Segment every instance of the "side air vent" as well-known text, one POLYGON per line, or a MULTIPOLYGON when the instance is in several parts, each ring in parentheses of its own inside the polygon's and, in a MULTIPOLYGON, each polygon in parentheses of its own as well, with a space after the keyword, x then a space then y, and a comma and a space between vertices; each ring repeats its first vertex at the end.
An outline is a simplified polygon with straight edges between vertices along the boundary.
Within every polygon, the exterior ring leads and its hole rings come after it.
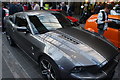
POLYGON ((78 42, 69 37, 62 35, 60 37, 74 44, 80 44, 78 42))

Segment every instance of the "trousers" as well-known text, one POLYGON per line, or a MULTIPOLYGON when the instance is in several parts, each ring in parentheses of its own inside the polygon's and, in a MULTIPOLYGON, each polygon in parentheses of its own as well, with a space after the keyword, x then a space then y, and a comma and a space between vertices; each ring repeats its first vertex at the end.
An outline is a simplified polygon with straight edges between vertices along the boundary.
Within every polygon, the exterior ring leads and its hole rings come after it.
POLYGON ((103 35, 105 30, 100 30, 99 28, 98 33, 101 35, 103 35))

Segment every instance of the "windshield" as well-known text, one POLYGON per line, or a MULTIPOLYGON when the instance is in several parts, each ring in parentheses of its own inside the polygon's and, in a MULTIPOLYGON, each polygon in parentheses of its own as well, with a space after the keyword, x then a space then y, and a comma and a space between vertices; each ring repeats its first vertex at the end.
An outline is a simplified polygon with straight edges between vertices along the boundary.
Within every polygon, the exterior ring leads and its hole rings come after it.
POLYGON ((38 15, 30 16, 29 17, 31 24, 32 27, 34 32, 37 33, 44 33, 48 31, 55 30, 61 28, 72 27, 71 22, 65 17, 61 14, 57 13, 49 14, 50 13, 47 13, 38 15))
POLYGON ((47 15, 49 14, 45 15, 39 15, 37 16, 41 22, 48 30, 52 30, 60 28, 62 28, 62 26, 58 20, 54 15, 51 14, 47 15))

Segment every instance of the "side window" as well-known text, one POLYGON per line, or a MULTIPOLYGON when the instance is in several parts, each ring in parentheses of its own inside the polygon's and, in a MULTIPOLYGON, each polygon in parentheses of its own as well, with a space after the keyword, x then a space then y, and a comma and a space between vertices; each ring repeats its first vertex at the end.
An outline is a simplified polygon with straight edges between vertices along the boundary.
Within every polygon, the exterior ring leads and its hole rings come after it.
POLYGON ((25 27, 29 26, 28 25, 27 20, 24 18, 17 16, 16 15, 15 23, 17 26, 22 27, 24 26, 25 27))
POLYGON ((29 16, 29 17, 33 31, 37 34, 38 33, 42 34, 48 32, 47 28, 41 23, 37 16, 29 16))

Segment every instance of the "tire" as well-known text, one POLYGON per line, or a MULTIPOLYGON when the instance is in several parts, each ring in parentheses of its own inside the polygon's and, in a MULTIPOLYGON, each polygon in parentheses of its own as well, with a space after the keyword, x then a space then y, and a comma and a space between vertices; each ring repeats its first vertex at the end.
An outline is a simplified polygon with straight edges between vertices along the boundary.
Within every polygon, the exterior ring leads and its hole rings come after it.
POLYGON ((42 56, 39 61, 40 70, 43 80, 61 80, 60 77, 60 73, 59 75, 60 72, 58 67, 56 63, 50 58, 46 56, 42 56))
POLYGON ((8 41, 10 46, 15 46, 15 44, 12 38, 11 39, 11 35, 10 37, 6 32, 6 37, 8 41))

